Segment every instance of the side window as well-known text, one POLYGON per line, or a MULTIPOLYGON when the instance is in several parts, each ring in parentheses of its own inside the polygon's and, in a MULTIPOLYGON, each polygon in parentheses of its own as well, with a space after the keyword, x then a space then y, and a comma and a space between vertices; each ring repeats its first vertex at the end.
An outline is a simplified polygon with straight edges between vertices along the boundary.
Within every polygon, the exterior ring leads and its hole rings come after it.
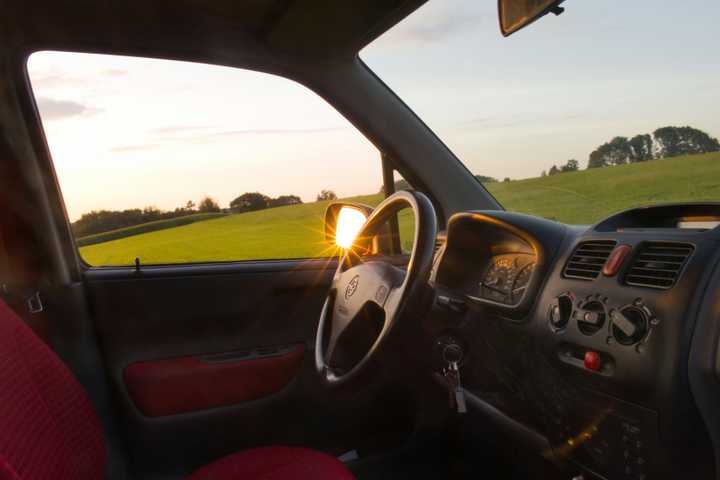
POLYGON ((407 254, 411 253, 414 243, 415 219, 410 209, 406 208, 398 212, 399 233, 401 250, 403 254, 407 254))
POLYGON ((334 253, 324 242, 322 223, 326 205, 335 198, 355 199, 363 203, 378 204, 382 198, 376 187, 382 183, 380 156, 375 147, 332 107, 308 89, 292 81, 267 74, 224 67, 165 60, 60 52, 38 52, 29 57, 28 71, 79 252, 86 263, 93 266, 132 265, 137 257, 142 264, 161 264, 324 257, 334 253))
MULTIPOLYGON (((407 208, 402 210, 397 214, 400 245, 401 250, 403 254, 409 254, 412 250, 414 242, 415 219, 412 212, 409 208, 407 208)), ((403 178, 397 171, 394 171, 394 183, 395 191, 406 190, 412 190, 413 188, 408 181, 403 178)))

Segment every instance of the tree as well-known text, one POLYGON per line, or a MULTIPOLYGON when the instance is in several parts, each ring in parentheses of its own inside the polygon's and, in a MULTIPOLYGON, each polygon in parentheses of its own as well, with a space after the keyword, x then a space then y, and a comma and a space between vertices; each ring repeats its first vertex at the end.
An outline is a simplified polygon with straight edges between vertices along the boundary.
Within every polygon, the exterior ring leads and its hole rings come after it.
POLYGON ((541 177, 546 177, 547 175, 547 173, 544 169, 541 173, 541 177))
POLYGON ((164 212, 153 206, 148 206, 141 209, 128 209, 121 211, 109 211, 105 210, 97 211, 93 211, 84 214, 76 221, 72 223, 72 229, 76 237, 80 237, 108 231, 172 217, 185 215, 186 213, 176 215, 175 212, 164 212))
POLYGON ((570 172, 579 170, 579 162, 574 159, 570 159, 572 160, 568 160, 566 164, 560 167, 560 171, 563 172, 570 172))
POLYGON ((240 213, 261 210, 267 208, 270 200, 271 199, 267 196, 258 192, 248 192, 239 196, 230 202, 230 207, 233 212, 240 213))
POLYGON ((268 203, 268 207, 275 207, 289 205, 301 204, 302 200, 298 196, 292 195, 283 195, 276 198, 270 199, 268 203))
POLYGON ((592 152, 589 156, 588 165, 587 169, 596 168, 600 168, 608 166, 606 162, 602 151, 598 148, 592 152))
POLYGON ((145 206, 142 211, 142 222, 148 222, 158 220, 163 217, 163 212, 155 206, 145 206))
POLYGON ((608 145, 606 152, 610 162, 613 165, 619 165, 628 163, 630 156, 630 146, 627 137, 616 136, 612 139, 608 145))
POLYGON ((549 169, 548 174, 550 176, 557 175, 555 174, 561 173, 560 169, 558 169, 558 167, 554 165, 549 169))
POLYGON ((631 150, 627 138, 618 136, 612 139, 611 141, 600 146, 589 155, 588 168, 595 168, 628 163, 631 156, 631 150))
POLYGON ((511 181, 512 180, 508 177, 506 177, 503 179, 503 183, 504 182, 506 183, 511 181))
POLYGON ((488 176, 482 175, 475 175, 475 178, 482 183, 493 183, 498 181, 496 178, 488 176))
MULTIPOLYGON (((408 182, 404 179, 400 179, 395 181, 394 182, 394 190, 395 192, 403 190, 412 190, 412 188, 408 182)), ((385 194, 385 189, 384 185, 382 186, 381 186, 378 193, 383 194, 385 194)))
POLYGON ((192 200, 188 200, 184 208, 187 211, 194 211, 196 205, 192 200))
POLYGON ((640 134, 633 137, 628 141, 628 145, 630 153, 630 162, 633 163, 651 160, 654 158, 653 147, 654 146, 652 137, 648 134, 640 134))
POLYGON ((674 127, 670 126, 657 129, 653 134, 658 146, 658 158, 663 158, 683 155, 715 152, 720 151, 720 144, 717 139, 713 138, 705 132, 688 126, 684 127, 674 127))
POLYGON ((317 195, 316 200, 319 201, 331 200, 335 200, 338 198, 336 194, 331 190, 324 189, 317 195))
POLYGON ((202 213, 213 213, 220 212, 221 210, 219 205, 213 198, 209 196, 205 196, 200 202, 198 206, 198 211, 202 213))
POLYGON ((399 179, 399 180, 394 181, 394 190, 395 192, 405 190, 410 191, 408 190, 412 190, 412 188, 407 180, 403 179, 399 179))

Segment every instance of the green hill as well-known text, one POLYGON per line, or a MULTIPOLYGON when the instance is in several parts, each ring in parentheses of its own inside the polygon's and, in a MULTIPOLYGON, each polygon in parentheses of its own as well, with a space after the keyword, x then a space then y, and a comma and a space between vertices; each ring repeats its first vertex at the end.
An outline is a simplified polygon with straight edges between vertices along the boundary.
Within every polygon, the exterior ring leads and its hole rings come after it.
POLYGON ((491 183, 487 185, 488 189, 508 211, 518 211, 556 220, 564 223, 577 224, 593 223, 613 213, 629 208, 643 205, 670 202, 713 200, 720 200, 720 153, 704 154, 663 159, 626 165, 559 174, 554 176, 502 183, 491 183))
MULTIPOLYGON (((90 265, 132 265, 136 257, 146 264, 225 261, 230 260, 304 258, 322 256, 333 253, 324 241, 323 216, 329 201, 273 208, 260 211, 230 215, 224 217, 138 235, 80 248, 81 257, 90 265)), ((353 201, 376 205, 383 198, 379 194, 352 198, 353 201)))
MULTIPOLYGON (((652 161, 628 165, 560 174, 555 176, 508 182, 486 184, 488 189, 506 209, 545 217, 567 223, 581 224, 592 223, 612 213, 631 207, 662 202, 709 200, 720 199, 720 152, 652 161)), ((90 265, 131 265, 138 256, 144 264, 199 262, 253 259, 276 259, 324 256, 333 253, 323 241, 322 221, 327 202, 315 202, 227 216, 81 247, 81 255, 90 265)), ((382 199, 380 194, 352 198, 352 200, 376 206, 382 199)), ((403 235, 406 240, 410 227, 408 215, 401 219, 403 235)))
POLYGON ((225 216, 225 213, 199 213, 196 214, 173 218, 154 221, 126 227, 86 236, 76 239, 77 245, 81 247, 110 241, 146 233, 180 226, 225 216))

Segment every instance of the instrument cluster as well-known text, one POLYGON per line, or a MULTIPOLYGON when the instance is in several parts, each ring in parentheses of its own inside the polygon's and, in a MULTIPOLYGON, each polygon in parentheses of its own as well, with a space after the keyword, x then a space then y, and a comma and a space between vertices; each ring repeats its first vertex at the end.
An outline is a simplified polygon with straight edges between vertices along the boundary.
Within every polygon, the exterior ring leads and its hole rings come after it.
POLYGON ((536 262, 534 255, 526 253, 499 254, 491 258, 472 296, 476 298, 506 305, 516 305, 521 301, 527 290, 536 262))

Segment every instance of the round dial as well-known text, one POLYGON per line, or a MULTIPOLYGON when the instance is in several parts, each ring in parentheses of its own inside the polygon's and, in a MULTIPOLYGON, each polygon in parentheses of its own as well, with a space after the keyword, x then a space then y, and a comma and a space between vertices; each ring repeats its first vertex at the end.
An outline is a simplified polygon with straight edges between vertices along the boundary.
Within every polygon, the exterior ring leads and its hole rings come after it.
POLYGON ((613 336, 619 344, 627 346, 635 344, 641 341, 647 335, 649 326, 648 316, 645 310, 634 306, 627 306, 618 311, 611 312, 612 327, 611 331, 613 336))
POLYGON ((507 257, 495 257, 486 272, 480 285, 480 295, 484 298, 501 303, 511 303, 513 280, 514 263, 512 259, 507 257))
POLYGON ((522 253, 516 254, 502 254, 492 258, 479 284, 479 296, 484 299, 508 305, 517 305, 524 296, 535 266, 534 256, 522 253))
POLYGON ((512 303, 518 303, 523 297, 531 277, 535 264, 532 262, 524 265, 516 275, 512 285, 511 294, 512 303))

